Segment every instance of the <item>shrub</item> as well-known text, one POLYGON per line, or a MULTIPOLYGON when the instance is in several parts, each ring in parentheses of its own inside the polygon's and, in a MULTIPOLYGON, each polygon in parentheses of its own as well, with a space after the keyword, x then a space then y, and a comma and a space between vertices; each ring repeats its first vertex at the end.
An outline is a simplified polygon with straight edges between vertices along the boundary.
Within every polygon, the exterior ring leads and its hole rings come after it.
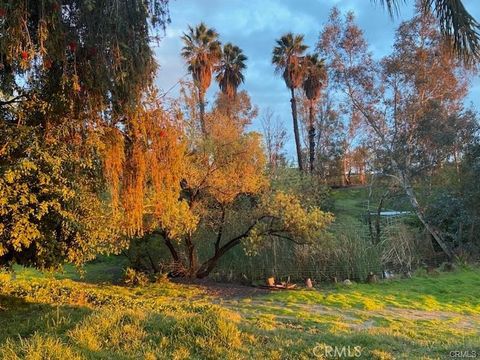
POLYGON ((419 245, 419 240, 415 230, 407 225, 398 222, 397 224, 388 226, 384 229, 384 238, 381 243, 382 251, 381 260, 383 265, 396 270, 406 272, 414 270, 419 266, 421 259, 421 253, 419 245))
POLYGON ((128 286, 145 286, 149 283, 149 279, 148 275, 142 272, 141 272, 129 267, 125 271, 123 279, 124 284, 128 286))

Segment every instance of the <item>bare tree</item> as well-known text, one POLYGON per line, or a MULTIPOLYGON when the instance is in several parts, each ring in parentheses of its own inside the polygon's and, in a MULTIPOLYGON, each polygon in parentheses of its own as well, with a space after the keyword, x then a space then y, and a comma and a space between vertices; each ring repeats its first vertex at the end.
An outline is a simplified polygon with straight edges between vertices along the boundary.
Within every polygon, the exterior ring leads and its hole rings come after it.
POLYGON ((267 154, 268 164, 273 173, 279 166, 283 158, 284 160, 284 148, 285 144, 288 139, 287 132, 279 117, 268 107, 264 112, 261 118, 261 123, 264 137, 264 141, 267 154))

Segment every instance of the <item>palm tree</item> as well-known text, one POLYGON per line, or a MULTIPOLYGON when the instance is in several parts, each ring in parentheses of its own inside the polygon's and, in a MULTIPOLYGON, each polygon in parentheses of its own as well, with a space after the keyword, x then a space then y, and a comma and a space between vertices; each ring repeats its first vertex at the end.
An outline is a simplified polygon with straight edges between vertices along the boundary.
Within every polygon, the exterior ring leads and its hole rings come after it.
POLYGON ((239 47, 229 43, 224 45, 220 62, 217 68, 217 72, 216 79, 222 92, 231 100, 236 97, 237 90, 240 84, 244 82, 244 77, 242 71, 246 69, 246 65, 245 62, 247 58, 239 47))
MULTIPOLYGON (((439 21, 442 34, 451 42, 454 50, 457 55, 468 62, 472 60, 476 61, 480 60, 480 24, 465 8, 461 0, 422 0, 423 11, 431 11, 439 21)), ((398 12, 400 3, 406 2, 406 0, 372 0, 379 1, 386 6, 391 16, 398 12)))
POLYGON ((282 73, 286 86, 290 89, 291 95, 291 106, 293 122, 294 134, 296 146, 298 165, 300 170, 303 170, 301 148, 298 124, 296 103, 295 94, 295 89, 301 86, 303 79, 302 59, 304 53, 308 47, 303 43, 304 37, 303 35, 295 35, 291 33, 287 33, 275 42, 278 44, 273 48, 272 64, 275 65, 277 73, 282 73))
POLYGON ((205 125, 205 94, 211 83, 212 73, 219 61, 221 56, 221 45, 218 39, 218 34, 213 28, 209 28, 202 22, 194 28, 188 26, 188 32, 183 34, 181 38, 184 43, 181 54, 188 64, 188 70, 192 75, 194 83, 198 90, 200 113, 200 121, 203 134, 207 133, 205 125))
POLYGON ((315 145, 314 108, 316 103, 320 97, 323 88, 327 79, 327 74, 323 59, 319 59, 317 53, 312 55, 307 55, 304 60, 305 77, 303 83, 303 88, 306 96, 309 101, 309 122, 308 129, 309 151, 309 158, 310 172, 313 173, 314 169, 315 145))

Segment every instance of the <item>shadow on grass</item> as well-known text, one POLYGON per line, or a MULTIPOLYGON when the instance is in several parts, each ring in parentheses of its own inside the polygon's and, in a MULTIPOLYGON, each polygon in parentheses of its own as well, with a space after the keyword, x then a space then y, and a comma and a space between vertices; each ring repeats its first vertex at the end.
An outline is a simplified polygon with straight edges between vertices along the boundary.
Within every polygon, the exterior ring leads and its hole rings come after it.
POLYGON ((59 272, 43 272, 36 269, 19 266, 14 266, 15 276, 19 279, 31 280, 41 278, 52 278, 60 280, 65 279, 69 279, 74 281, 95 284, 108 284, 117 285, 121 283, 124 271, 124 270, 128 265, 128 259, 125 257, 120 255, 118 256, 101 256, 94 260, 88 263, 81 269, 76 268, 74 265, 68 264, 63 266, 63 270, 59 272))
POLYGON ((59 335, 61 336, 71 329, 86 316, 93 311, 85 307, 64 305, 53 305, 41 303, 29 302, 21 298, 9 296, 0 295, 0 344, 4 343, 9 337, 13 340, 18 339, 19 335, 21 338, 32 336, 35 332, 59 335))

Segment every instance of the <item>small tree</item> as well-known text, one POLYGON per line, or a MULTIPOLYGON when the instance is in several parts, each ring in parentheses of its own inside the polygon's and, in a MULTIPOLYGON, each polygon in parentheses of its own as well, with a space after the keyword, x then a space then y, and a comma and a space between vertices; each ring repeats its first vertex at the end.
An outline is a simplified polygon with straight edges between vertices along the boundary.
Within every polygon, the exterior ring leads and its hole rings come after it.
POLYGON ((162 236, 173 260, 177 272, 189 276, 202 278, 208 275, 226 253, 244 241, 253 246, 256 242, 273 236, 300 243, 317 240, 321 233, 332 220, 332 216, 315 208, 306 209, 301 206, 299 200, 293 196, 280 193, 272 194, 268 189, 268 181, 264 174, 265 160, 258 133, 245 133, 242 126, 233 119, 217 111, 206 116, 210 130, 208 136, 194 139, 193 150, 183 158, 185 162, 183 178, 180 182, 182 188, 177 198, 172 197, 172 203, 157 215, 153 214, 157 228, 153 231, 162 236), (200 242, 211 241, 211 253, 201 260, 198 253, 200 242), (232 222, 236 223, 235 227, 231 226, 232 222))

